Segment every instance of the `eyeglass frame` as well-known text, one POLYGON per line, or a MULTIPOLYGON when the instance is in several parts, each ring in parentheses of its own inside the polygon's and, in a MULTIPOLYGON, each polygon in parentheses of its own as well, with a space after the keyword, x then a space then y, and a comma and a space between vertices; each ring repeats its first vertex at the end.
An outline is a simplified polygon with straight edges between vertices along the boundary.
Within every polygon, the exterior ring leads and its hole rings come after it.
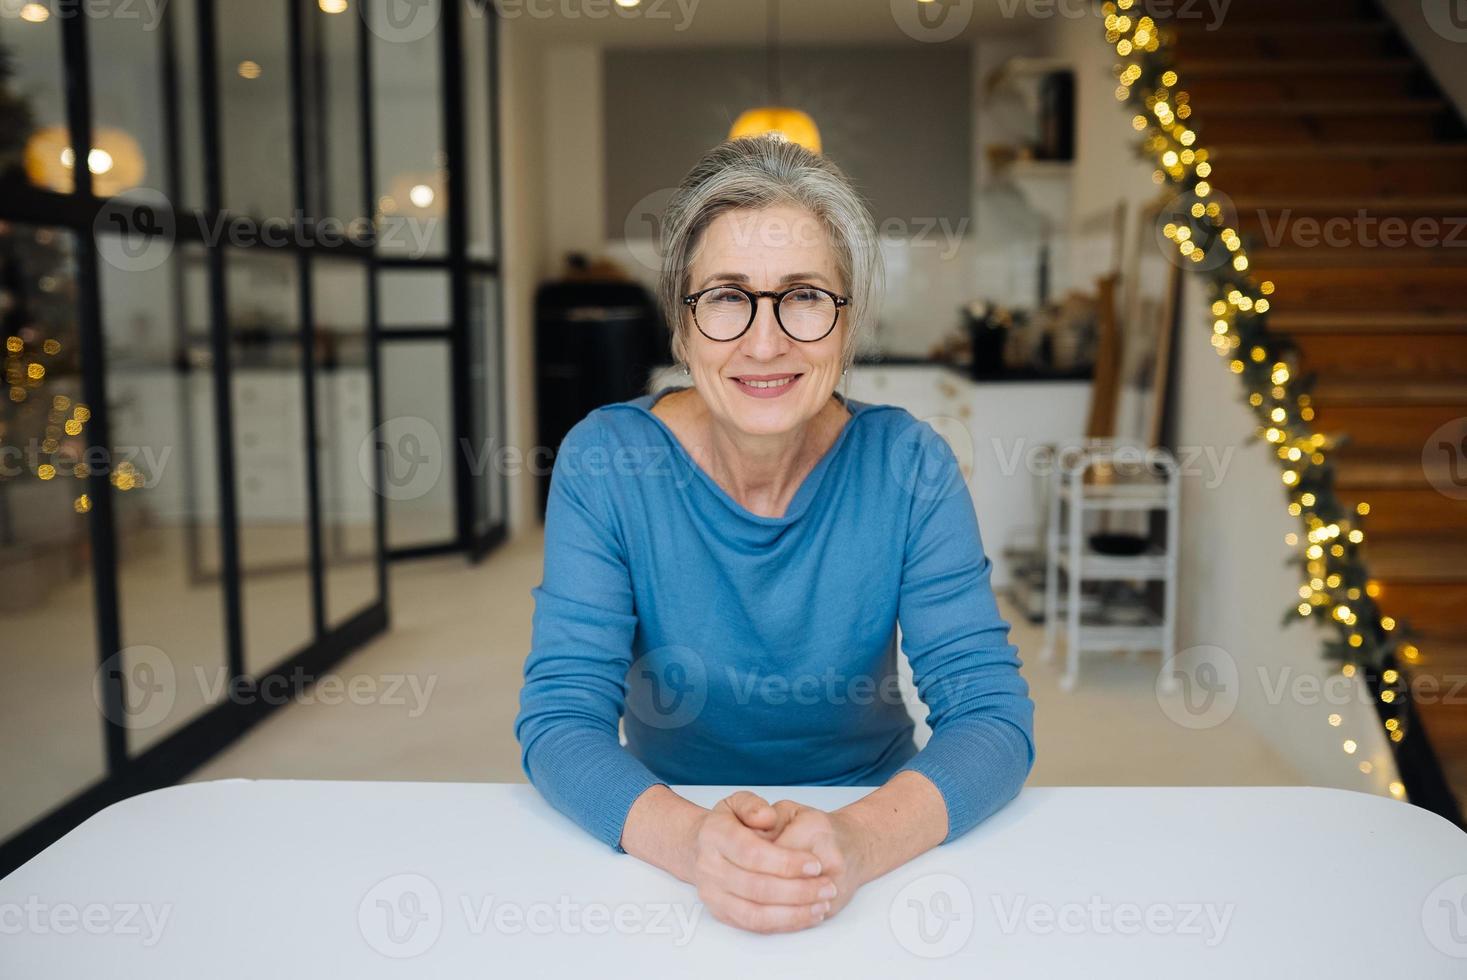
POLYGON ((815 343, 825 339, 833 332, 839 321, 841 309, 850 304, 850 298, 812 284, 795 284, 783 290, 750 290, 732 283, 722 283, 712 285, 683 297, 683 302, 690 310, 695 326, 704 337, 716 343, 732 342, 738 340, 748 332, 757 316, 760 299, 767 297, 772 299, 776 322, 782 332, 796 342, 805 343, 815 343), (780 316, 780 304, 786 295, 802 289, 812 289, 831 297, 835 304, 835 314, 827 331, 819 337, 808 340, 794 336, 785 327, 780 316), (698 323, 696 315, 696 305, 701 296, 716 289, 734 289, 749 297, 750 315, 745 327, 732 337, 722 339, 711 337, 698 323))

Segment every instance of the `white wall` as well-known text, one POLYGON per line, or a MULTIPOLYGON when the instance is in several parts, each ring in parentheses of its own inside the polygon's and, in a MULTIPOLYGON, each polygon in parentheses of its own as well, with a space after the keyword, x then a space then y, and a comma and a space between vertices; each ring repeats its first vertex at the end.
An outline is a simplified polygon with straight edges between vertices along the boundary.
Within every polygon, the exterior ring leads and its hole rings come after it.
POLYGON ((1454 25, 1448 15, 1448 9, 1457 0, 1382 0, 1381 7, 1397 24, 1402 34, 1424 62, 1446 94, 1457 105, 1459 112, 1467 112, 1467 27, 1454 25))
POLYGON ((1211 347, 1201 280, 1188 276, 1178 338, 1178 445, 1200 448, 1225 465, 1204 467, 1204 477, 1184 480, 1179 605, 1179 649, 1202 644, 1223 647, 1238 665, 1241 683, 1238 713, 1252 723, 1310 783, 1384 794, 1396 773, 1374 708, 1361 687, 1349 687, 1342 704, 1287 695, 1276 704, 1269 698, 1269 686, 1320 683, 1337 673, 1319 654, 1324 631, 1311 621, 1281 627, 1283 613, 1294 605, 1300 581, 1297 566, 1286 564, 1298 551, 1285 543, 1285 534, 1300 527, 1288 514, 1277 462, 1266 444, 1251 437, 1256 426, 1239 385, 1211 347), (1347 737, 1361 746, 1352 757, 1341 749, 1347 737), (1327 725, 1331 712, 1343 716, 1339 728, 1327 725), (1361 760, 1373 763, 1370 776, 1358 771, 1361 760))
MULTIPOLYGON (((501 21, 500 59, 501 111, 500 116, 503 295, 505 343, 506 430, 510 445, 526 449, 534 445, 535 431, 533 344, 535 288, 551 268, 545 260, 547 180, 542 137, 547 117, 543 90, 543 52, 531 33, 532 21, 524 18, 501 21)), ((538 525, 535 477, 527 471, 510 476, 509 527, 512 537, 532 530, 538 525)))

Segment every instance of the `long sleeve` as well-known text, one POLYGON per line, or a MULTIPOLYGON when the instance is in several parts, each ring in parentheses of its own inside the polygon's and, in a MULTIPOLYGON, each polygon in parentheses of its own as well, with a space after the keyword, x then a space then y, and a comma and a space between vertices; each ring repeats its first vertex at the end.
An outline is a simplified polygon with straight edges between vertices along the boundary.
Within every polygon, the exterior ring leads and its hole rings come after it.
POLYGON ((912 473, 921 474, 912 491, 913 501, 904 559, 898 618, 918 693, 927 708, 933 733, 927 745, 903 767, 927 775, 945 799, 949 822, 947 841, 954 840, 1009 802, 1020 790, 1034 763, 1033 706, 1014 645, 1008 642, 1009 624, 1001 618, 990 583, 991 563, 984 551, 972 502, 951 449, 926 423, 916 423, 902 440, 913 452, 912 473))
POLYGON ((548 801, 597 838, 618 850, 627 812, 641 793, 662 781, 619 744, 618 723, 625 704, 625 685, 637 620, 624 549, 611 522, 605 486, 606 470, 592 464, 605 450, 596 420, 588 417, 565 437, 553 469, 545 523, 544 572, 541 585, 531 591, 535 603, 530 654, 527 658, 515 729, 526 775, 548 801))

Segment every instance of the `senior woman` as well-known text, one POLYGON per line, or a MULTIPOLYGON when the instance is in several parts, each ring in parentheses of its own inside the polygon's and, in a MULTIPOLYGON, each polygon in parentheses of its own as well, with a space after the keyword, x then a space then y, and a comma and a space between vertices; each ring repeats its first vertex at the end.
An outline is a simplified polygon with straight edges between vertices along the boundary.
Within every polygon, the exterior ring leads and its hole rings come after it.
POLYGON ((691 882, 715 918, 760 933, 809 928, 843 907, 861 885, 966 832, 1015 796, 1033 766, 1032 701, 994 598, 974 510, 953 453, 931 428, 898 407, 857 402, 835 391, 878 304, 880 260, 873 223, 859 196, 835 164, 788 141, 752 137, 715 146, 687 175, 665 212, 660 298, 670 321, 673 351, 692 383, 595 410, 571 430, 556 457, 546 518, 544 566, 516 728, 527 775, 547 800, 605 843, 691 882), (674 784, 875 786, 863 799, 833 812, 738 791, 708 811, 671 791, 674 784), (897 683, 897 626, 933 733, 920 752, 897 683))

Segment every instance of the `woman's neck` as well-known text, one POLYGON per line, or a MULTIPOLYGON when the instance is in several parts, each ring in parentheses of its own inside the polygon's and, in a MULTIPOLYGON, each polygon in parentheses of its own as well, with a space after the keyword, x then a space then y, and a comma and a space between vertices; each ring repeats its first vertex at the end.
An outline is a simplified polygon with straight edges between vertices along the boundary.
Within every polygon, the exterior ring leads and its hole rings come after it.
POLYGON ((697 462, 739 505, 758 516, 782 518, 802 483, 835 441, 850 414, 843 402, 833 396, 818 416, 789 433, 753 436, 717 422, 695 390, 688 391, 693 439, 684 441, 697 462))

